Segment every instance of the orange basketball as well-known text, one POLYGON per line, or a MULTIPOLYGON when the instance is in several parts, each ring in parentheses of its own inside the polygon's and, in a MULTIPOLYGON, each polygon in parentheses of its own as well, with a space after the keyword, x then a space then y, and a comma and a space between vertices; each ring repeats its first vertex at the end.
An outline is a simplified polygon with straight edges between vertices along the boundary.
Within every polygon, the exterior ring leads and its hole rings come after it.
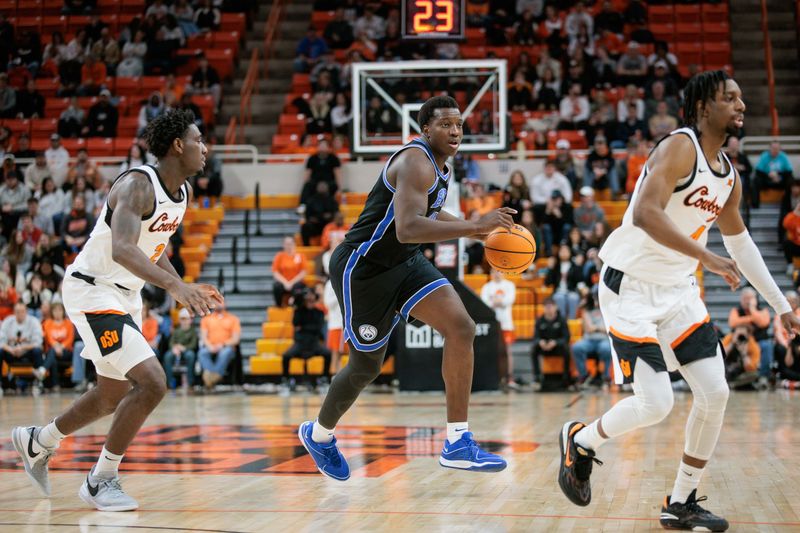
POLYGON ((514 274, 523 272, 531 265, 535 258, 536 250, 535 239, 527 229, 519 225, 515 225, 509 230, 501 228, 494 230, 486 239, 484 250, 487 261, 492 268, 507 274, 514 274))

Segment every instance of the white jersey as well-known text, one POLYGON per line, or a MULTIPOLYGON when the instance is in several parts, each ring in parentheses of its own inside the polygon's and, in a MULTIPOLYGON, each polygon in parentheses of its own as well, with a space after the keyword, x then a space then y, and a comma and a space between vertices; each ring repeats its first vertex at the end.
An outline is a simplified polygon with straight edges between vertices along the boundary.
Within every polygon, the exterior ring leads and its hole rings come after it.
MULTIPOLYGON (((646 163, 637 182, 620 227, 613 231, 604 244, 599 255, 604 262, 615 269, 641 280, 660 285, 677 285, 695 273, 698 264, 697 260, 658 243, 643 230, 633 225, 633 210, 643 183, 650 173, 646 163)), ((705 246, 708 239, 708 232, 713 223, 719 216, 735 185, 735 171, 726 155, 721 150, 718 156, 724 172, 718 173, 709 164, 693 129, 684 127, 673 131, 670 135, 685 134, 692 140, 696 154, 694 169, 690 175, 679 181, 665 208, 666 214, 681 232, 705 246)))
MULTIPOLYGON (((152 213, 142 218, 140 233, 137 246, 153 263, 157 262, 165 250, 170 238, 178 228, 184 216, 188 201, 188 189, 186 184, 182 185, 177 198, 172 196, 163 183, 157 169, 149 164, 131 168, 128 172, 139 172, 148 176, 155 192, 152 213)), ((112 234, 110 226, 112 210, 106 200, 95 226, 88 240, 68 270, 67 275, 75 274, 92 277, 93 281, 131 290, 138 293, 146 282, 112 259, 112 234)))
POLYGON ((481 297, 484 302, 495 311, 497 321, 498 321, 502 331, 513 331, 514 327, 512 311, 512 307, 515 301, 515 294, 516 288, 512 281, 505 279, 495 282, 491 280, 484 285, 481 290, 481 297), (498 307, 494 307, 494 302, 497 297, 501 299, 502 305, 498 307))

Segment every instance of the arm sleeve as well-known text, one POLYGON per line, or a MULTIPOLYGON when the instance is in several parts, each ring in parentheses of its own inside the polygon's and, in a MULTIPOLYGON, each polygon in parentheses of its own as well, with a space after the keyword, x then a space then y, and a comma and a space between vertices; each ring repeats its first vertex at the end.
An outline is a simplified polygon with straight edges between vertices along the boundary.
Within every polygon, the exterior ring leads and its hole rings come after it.
POLYGON ((745 231, 737 235, 723 235, 723 241, 726 249, 748 281, 762 296, 773 309, 780 315, 791 311, 791 307, 772 277, 764 262, 763 258, 748 232, 745 231))

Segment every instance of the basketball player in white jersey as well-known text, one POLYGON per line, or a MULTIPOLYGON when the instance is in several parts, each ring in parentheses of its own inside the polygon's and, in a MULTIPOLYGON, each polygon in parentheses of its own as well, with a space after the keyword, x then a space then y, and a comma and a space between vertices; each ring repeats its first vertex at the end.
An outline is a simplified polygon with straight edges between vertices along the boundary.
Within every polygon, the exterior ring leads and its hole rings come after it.
POLYGON ((727 137, 742 128, 745 108, 738 84, 720 70, 697 74, 686 85, 684 111, 686 126, 674 131, 653 149, 637 183, 621 226, 612 233, 599 253, 604 262, 599 292, 600 306, 612 342, 613 368, 617 383, 632 383, 634 392, 588 426, 576 421, 566 422, 560 434, 561 464, 558 483, 571 502, 584 506, 591 502, 590 475, 598 448, 610 439, 663 420, 673 407, 673 396, 668 371, 679 371, 693 392, 693 404, 686 426, 684 451, 671 494, 665 497, 660 518, 663 528, 725 531, 729 522, 700 507, 696 493, 700 478, 714 450, 722 425, 728 394, 723 356, 694 276, 698 261, 708 270, 722 276, 734 291, 740 284, 739 270, 780 316, 788 332, 800 332, 800 323, 767 269, 740 216, 741 181, 722 148, 727 137), (706 250, 709 227, 717 221, 731 260, 706 250))
POLYGON ((193 194, 186 179, 203 169, 207 152, 191 111, 170 111, 152 121, 144 134, 150 150, 158 159, 158 167, 144 165, 130 169, 116 180, 87 243, 67 271, 62 288, 65 309, 85 344, 82 357, 93 361, 97 374, 97 387, 83 394, 72 406, 46 426, 17 427, 12 430, 12 441, 23 462, 27 474, 44 495, 49 495, 48 462, 64 437, 111 413, 115 415, 99 459, 80 488, 78 496, 101 511, 128 511, 138 508, 138 502, 121 490, 118 468, 123 455, 147 417, 160 402, 166 391, 166 378, 161 366, 141 332, 141 289, 146 281, 163 288, 194 314, 206 316, 223 298, 212 286, 184 283, 163 253, 171 236, 178 228, 193 194))

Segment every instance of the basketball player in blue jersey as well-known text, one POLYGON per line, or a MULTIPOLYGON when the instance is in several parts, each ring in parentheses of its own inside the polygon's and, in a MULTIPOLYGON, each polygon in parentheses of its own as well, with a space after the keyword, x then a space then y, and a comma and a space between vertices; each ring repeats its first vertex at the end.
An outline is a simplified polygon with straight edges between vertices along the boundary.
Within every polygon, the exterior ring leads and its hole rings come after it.
POLYGON ((473 439, 467 423, 468 406, 473 374, 473 345, 475 325, 453 287, 420 252, 419 244, 473 236, 484 236, 499 227, 511 228, 514 210, 502 208, 487 214, 476 222, 466 221, 442 211, 452 173, 445 161, 457 153, 463 135, 461 114, 455 100, 448 96, 438 96, 425 101, 419 112, 418 121, 423 133, 390 157, 367 199, 364 210, 344 241, 332 254, 329 267, 332 285, 342 309, 344 335, 350 346, 350 361, 334 378, 316 421, 303 422, 298 431, 300 440, 313 458, 320 472, 334 479, 345 481, 351 476, 349 466, 337 447, 334 432, 336 425, 364 388, 379 375, 390 334, 401 318, 425 322, 445 338, 442 371, 446 389, 447 411, 447 436, 439 461, 442 466, 466 470, 497 471, 506 468, 506 462, 499 456, 483 451, 473 439))
POLYGON ((599 254, 604 262, 599 293, 600 305, 611 341, 615 377, 618 383, 632 383, 634 395, 619 402, 588 426, 576 421, 566 422, 560 434, 561 464, 558 485, 574 504, 585 506, 591 502, 590 476, 598 448, 609 440, 663 420, 673 408, 673 396, 668 371, 679 371, 692 390, 693 404, 687 421, 684 449, 671 494, 665 497, 659 522, 666 529, 725 531, 729 522, 702 508, 696 493, 702 474, 717 445, 729 393, 722 353, 694 276, 698 261, 708 270, 723 277, 734 291, 740 285, 740 271, 779 315, 788 332, 800 332, 800 322, 771 276, 739 213, 742 183, 722 148, 728 136, 736 134, 743 126, 745 106, 739 86, 722 71, 709 71, 694 76, 685 87, 684 119, 687 124, 669 135, 653 149, 638 181, 621 226, 610 235, 599 254), (713 253, 705 247, 710 227, 716 220, 731 260, 713 253))
POLYGON ((170 237, 178 228, 193 194, 187 179, 203 169, 207 152, 191 111, 170 111, 151 121, 144 135, 150 150, 158 159, 158 166, 143 165, 124 172, 113 185, 88 241, 66 273, 62 288, 65 308, 86 346, 80 356, 93 360, 97 374, 97 387, 83 394, 65 412, 43 427, 17 427, 12 430, 12 441, 23 462, 27 475, 44 495, 49 496, 48 463, 63 438, 111 413, 115 415, 99 459, 79 489, 80 499, 102 511, 129 511, 138 508, 138 503, 123 491, 119 483, 118 468, 125 452, 145 420, 160 402, 166 391, 166 378, 161 366, 141 331, 142 302, 140 292, 145 281, 161 287, 196 315, 207 315, 223 298, 212 286, 183 283, 164 252, 170 237))

